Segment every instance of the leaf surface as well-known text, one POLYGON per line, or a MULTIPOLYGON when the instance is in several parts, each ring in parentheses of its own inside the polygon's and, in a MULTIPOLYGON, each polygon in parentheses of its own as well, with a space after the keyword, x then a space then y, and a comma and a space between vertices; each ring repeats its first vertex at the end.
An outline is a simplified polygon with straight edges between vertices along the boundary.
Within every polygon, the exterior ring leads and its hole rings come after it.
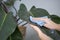
POLYGON ((4 10, 0 7, 0 40, 6 40, 10 34, 11 35, 14 31, 15 29, 17 24, 16 23, 16 22, 13 17, 11 13, 7 13, 7 15, 4 10))

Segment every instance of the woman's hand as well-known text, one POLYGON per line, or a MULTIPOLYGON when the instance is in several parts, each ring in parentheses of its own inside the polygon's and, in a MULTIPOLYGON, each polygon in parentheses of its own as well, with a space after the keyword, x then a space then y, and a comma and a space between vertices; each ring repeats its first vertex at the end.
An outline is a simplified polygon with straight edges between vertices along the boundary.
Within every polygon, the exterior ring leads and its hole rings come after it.
POLYGON ((55 23, 51 20, 47 18, 33 18, 33 20, 41 20, 45 22, 47 24, 44 24, 45 27, 51 29, 60 30, 60 25, 59 27, 60 23, 59 25, 55 23))
POLYGON ((41 29, 36 26, 35 26, 31 24, 29 25, 36 31, 38 35, 41 40, 54 40, 48 36, 41 31, 41 29))

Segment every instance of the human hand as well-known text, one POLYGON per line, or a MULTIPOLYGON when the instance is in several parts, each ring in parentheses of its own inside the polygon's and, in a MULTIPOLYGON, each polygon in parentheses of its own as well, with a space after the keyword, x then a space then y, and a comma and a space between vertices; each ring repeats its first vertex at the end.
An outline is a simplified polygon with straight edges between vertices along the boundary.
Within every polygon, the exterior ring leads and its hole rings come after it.
POLYGON ((38 35, 41 40, 53 40, 53 39, 42 32, 40 28, 34 25, 30 24, 31 27, 36 31, 38 35))
POLYGON ((55 23, 51 20, 47 18, 33 18, 33 20, 40 20, 45 22, 47 24, 44 24, 45 27, 51 29, 57 29, 58 28, 58 24, 55 23))
POLYGON ((38 32, 42 33, 41 29, 38 27, 34 25, 30 24, 31 27, 37 32, 38 32))

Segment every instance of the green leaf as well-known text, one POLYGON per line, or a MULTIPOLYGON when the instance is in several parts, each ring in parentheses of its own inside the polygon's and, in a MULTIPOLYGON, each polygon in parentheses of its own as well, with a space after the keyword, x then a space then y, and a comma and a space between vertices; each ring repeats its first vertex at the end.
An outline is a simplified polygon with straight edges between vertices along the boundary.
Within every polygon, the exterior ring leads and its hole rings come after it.
POLYGON ((21 33, 18 29, 17 27, 16 30, 13 32, 14 33, 10 35, 7 40, 22 40, 23 38, 21 33))
POLYGON ((16 23, 11 13, 6 14, 2 8, 0 6, 0 40, 6 40, 10 34, 11 35, 13 33, 16 27, 16 23))
POLYGON ((30 20, 29 19, 30 14, 29 14, 25 5, 23 3, 22 5, 21 3, 20 8, 18 12, 18 16, 22 19, 26 21, 30 20))
POLYGON ((31 6, 33 7, 29 10, 32 11, 37 7, 33 6, 31 6))
POLYGON ((60 24, 60 17, 59 17, 56 15, 50 15, 50 17, 52 20, 53 21, 58 24, 60 24))
POLYGON ((1 28, 2 22, 5 16, 5 15, 1 7, 0 8, 0 30, 1 28))
POLYGON ((40 8, 31 8, 30 12, 36 17, 39 16, 37 17, 48 16, 49 14, 47 11, 47 10, 40 8))

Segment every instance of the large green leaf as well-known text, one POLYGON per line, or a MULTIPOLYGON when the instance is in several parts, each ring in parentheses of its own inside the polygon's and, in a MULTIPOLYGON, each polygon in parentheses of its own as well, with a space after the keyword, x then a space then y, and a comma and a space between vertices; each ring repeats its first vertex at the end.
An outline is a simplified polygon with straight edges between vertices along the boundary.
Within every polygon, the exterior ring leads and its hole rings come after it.
POLYGON ((50 14, 47 12, 48 11, 41 8, 31 8, 30 12, 36 17, 36 16, 40 17, 44 16, 48 16, 50 14))
POLYGON ((11 13, 6 14, 2 8, 0 6, 0 40, 6 40, 10 34, 11 35, 13 33, 16 27, 16 23, 11 13))
POLYGON ((18 12, 18 16, 22 19, 26 21, 30 20, 29 19, 29 15, 30 15, 27 10, 26 6, 23 4, 22 5, 21 3, 20 8, 18 12))
POLYGON ((1 28, 2 22, 5 16, 6 16, 2 10, 1 6, 0 8, 0 30, 1 28))
POLYGON ((7 40, 22 40, 23 38, 21 33, 18 29, 17 27, 16 30, 13 32, 14 33, 10 35, 7 40))

